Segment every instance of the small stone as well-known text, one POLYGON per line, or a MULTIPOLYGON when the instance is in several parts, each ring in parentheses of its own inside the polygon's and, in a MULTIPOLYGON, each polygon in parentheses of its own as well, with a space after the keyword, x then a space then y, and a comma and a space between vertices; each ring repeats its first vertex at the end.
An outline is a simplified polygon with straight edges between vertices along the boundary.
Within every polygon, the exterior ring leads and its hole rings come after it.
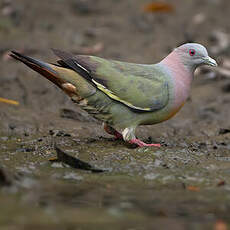
POLYGON ((230 128, 220 128, 219 133, 219 135, 221 135, 225 134, 230 133, 230 128))
POLYGON ((63 178, 66 179, 80 180, 84 179, 83 178, 82 176, 78 175, 75 173, 68 173, 64 175, 63 178))
POLYGON ((0 139, 3 141, 7 141, 8 139, 8 137, 1 137, 0 139))
POLYGON ((63 168, 64 167, 62 163, 60 162, 55 162, 51 164, 51 167, 56 168, 63 168))
POLYGON ((144 175, 144 179, 149 180, 154 180, 159 177, 159 174, 151 173, 144 175))

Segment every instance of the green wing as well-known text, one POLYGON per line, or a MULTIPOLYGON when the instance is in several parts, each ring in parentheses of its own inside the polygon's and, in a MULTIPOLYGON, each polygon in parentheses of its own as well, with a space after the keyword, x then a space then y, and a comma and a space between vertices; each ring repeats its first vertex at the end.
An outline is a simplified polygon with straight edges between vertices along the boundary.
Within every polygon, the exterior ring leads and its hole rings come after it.
POLYGON ((167 105, 169 97, 168 80, 165 74, 163 74, 161 69, 155 65, 144 65, 108 60, 97 57, 80 55, 76 56, 72 56, 64 52, 55 50, 55 54, 63 59, 58 63, 62 65, 62 62, 77 72, 82 76, 91 82, 100 90, 113 99, 120 102, 133 109, 141 111, 155 111, 161 109, 167 105))

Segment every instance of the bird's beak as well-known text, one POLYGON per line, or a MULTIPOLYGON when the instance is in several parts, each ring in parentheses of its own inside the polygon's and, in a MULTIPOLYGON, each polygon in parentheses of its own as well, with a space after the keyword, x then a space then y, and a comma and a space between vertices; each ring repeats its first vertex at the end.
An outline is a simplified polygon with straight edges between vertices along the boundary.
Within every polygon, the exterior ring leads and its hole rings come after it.
POLYGON ((208 57, 203 58, 205 64, 216 67, 217 66, 218 66, 217 62, 212 58, 208 56, 208 57))

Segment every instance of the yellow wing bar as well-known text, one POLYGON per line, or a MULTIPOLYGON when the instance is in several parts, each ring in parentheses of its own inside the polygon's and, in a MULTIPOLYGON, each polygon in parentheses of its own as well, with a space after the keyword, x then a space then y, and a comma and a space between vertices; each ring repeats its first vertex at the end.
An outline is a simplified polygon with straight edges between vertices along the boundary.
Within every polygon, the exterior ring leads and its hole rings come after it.
POLYGON ((108 96, 111 98, 124 104, 131 108, 138 110, 145 111, 152 111, 151 108, 143 108, 135 106, 132 104, 124 100, 123 100, 117 96, 111 91, 101 84, 97 82, 93 79, 92 78, 92 82, 96 84, 97 88, 103 92, 108 96))

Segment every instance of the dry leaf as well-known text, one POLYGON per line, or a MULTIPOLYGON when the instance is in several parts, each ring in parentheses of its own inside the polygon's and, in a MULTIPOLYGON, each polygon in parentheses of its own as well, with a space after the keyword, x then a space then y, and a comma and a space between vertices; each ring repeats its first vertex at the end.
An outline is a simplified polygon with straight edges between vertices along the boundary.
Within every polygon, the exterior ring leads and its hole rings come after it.
POLYGON ((189 186, 188 185, 187 190, 197 192, 201 191, 200 190, 200 188, 196 186, 189 186))
POLYGON ((167 3, 159 2, 154 2, 150 3, 144 6, 144 12, 150 13, 155 12, 168 13, 173 11, 174 9, 172 5, 167 3))
POLYGON ((218 187, 223 186, 227 183, 223 180, 221 182, 220 180, 217 184, 218 187))
POLYGON ((7 99, 3 98, 0 97, 0 102, 1 102, 14 105, 19 105, 19 102, 17 101, 7 99))
POLYGON ((227 226, 225 222, 221 220, 219 220, 215 223, 214 230, 228 230, 227 226))
POLYGON ((58 147, 57 147, 55 143, 55 149, 57 153, 57 158, 53 158, 49 159, 49 161, 54 162, 62 162, 72 167, 73 168, 80 169, 97 173, 105 172, 107 170, 101 169, 99 169, 92 166, 88 163, 72 156, 66 153, 58 147))

